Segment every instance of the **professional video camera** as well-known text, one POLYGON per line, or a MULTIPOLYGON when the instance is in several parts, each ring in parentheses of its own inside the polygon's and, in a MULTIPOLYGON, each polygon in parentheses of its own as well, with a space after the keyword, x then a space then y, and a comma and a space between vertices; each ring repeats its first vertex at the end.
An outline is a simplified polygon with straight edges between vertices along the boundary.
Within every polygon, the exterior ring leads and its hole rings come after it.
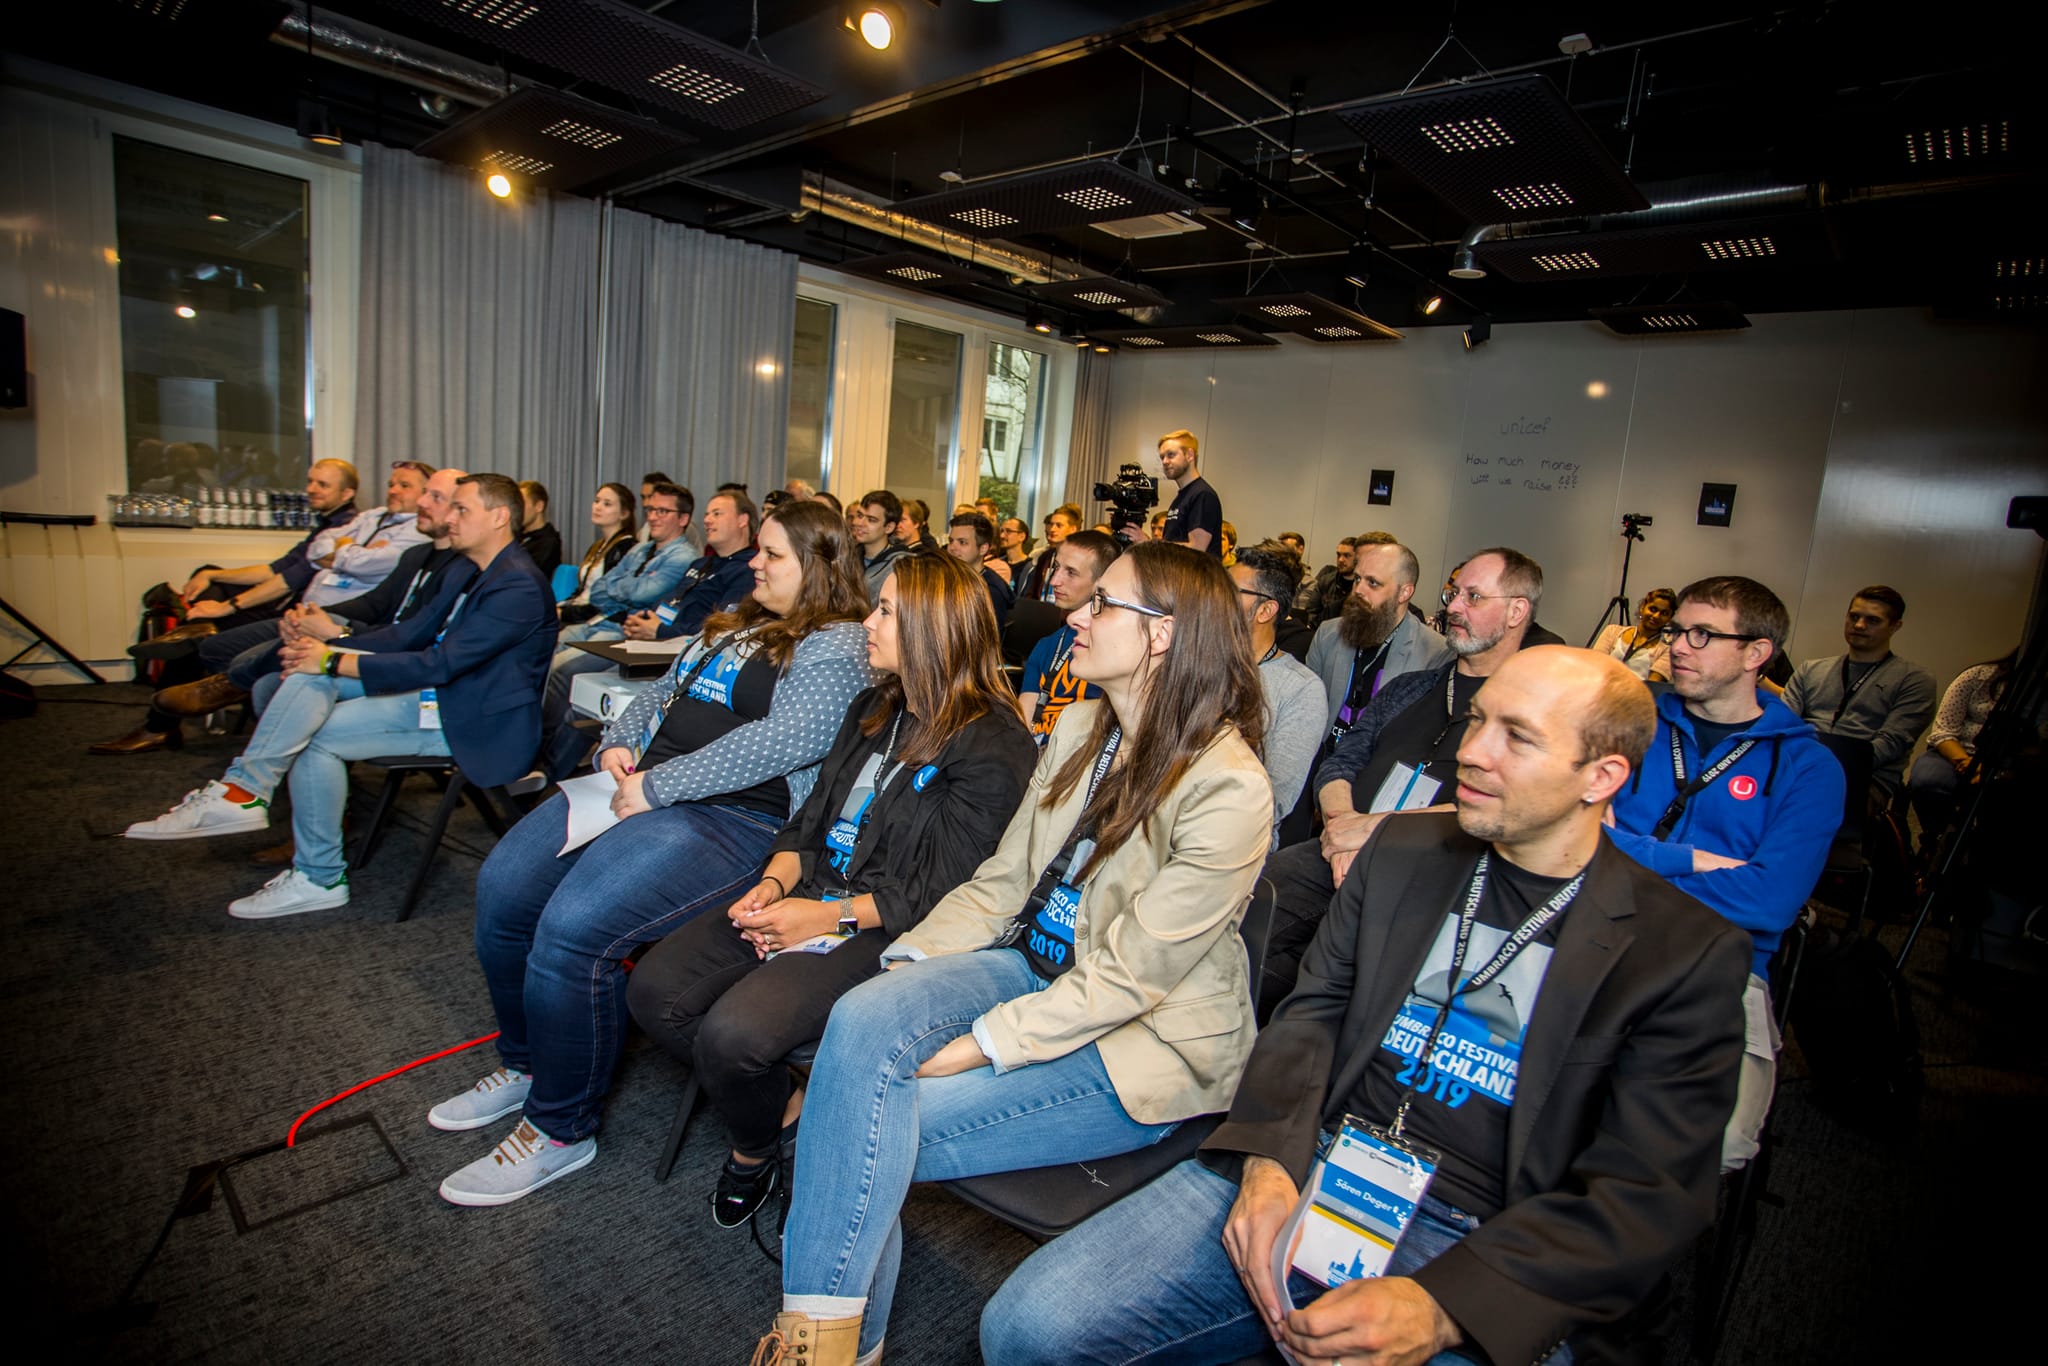
POLYGON ((1643 540, 1642 529, 1654 525, 1654 516, 1644 514, 1624 513, 1622 517, 1622 535, 1629 540, 1643 540))
POLYGON ((1120 533, 1127 526, 1142 525, 1151 509, 1158 504, 1158 481, 1145 474, 1141 466, 1135 463, 1123 463, 1115 483, 1096 483, 1093 490, 1094 498, 1112 506, 1108 521, 1113 534, 1120 533))

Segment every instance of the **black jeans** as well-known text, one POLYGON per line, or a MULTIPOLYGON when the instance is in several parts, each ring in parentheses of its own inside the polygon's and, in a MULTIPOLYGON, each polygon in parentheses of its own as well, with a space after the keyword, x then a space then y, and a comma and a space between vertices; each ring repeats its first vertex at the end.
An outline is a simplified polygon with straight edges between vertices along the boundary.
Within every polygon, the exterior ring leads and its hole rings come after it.
POLYGON ((1336 892, 1328 861, 1322 856, 1319 840, 1313 838, 1272 853, 1261 874, 1273 883, 1275 894, 1274 917, 1256 1000, 1256 1018, 1262 1026, 1295 984, 1304 951, 1323 921, 1336 892))
POLYGON ((761 961, 721 910, 705 914, 664 939, 642 957, 628 978, 627 1003, 634 1020, 666 1051, 691 1065, 707 1096, 727 1122, 735 1151, 749 1158, 769 1158, 777 1153, 783 1114, 793 1088, 783 1059, 798 1046, 820 1040, 835 1002, 850 989, 880 972, 879 955, 895 937, 883 929, 864 930, 826 954, 784 952, 771 961, 761 961))

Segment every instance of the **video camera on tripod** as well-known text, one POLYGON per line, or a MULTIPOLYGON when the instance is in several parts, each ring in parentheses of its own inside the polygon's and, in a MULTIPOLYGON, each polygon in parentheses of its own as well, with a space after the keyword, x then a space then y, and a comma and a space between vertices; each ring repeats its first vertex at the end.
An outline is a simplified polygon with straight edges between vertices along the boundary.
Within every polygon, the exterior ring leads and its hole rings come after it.
POLYGON ((1646 514, 1623 513, 1622 518, 1622 529, 1621 534, 1624 538, 1634 541, 1643 540, 1642 529, 1654 525, 1654 517, 1646 514))
POLYGON ((1121 533, 1126 527, 1143 524, 1149 512, 1158 502, 1158 481, 1144 473, 1142 467, 1134 462, 1120 465, 1117 479, 1112 483, 1096 483, 1093 488, 1093 497, 1109 505, 1111 510, 1108 520, 1113 535, 1121 533))

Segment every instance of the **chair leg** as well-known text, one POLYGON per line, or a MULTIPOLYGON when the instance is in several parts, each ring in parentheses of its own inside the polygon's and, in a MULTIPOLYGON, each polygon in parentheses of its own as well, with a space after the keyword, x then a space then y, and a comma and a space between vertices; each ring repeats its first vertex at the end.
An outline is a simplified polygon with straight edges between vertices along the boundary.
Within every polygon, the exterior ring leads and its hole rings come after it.
POLYGON ((427 837, 426 846, 417 865, 409 888, 396 920, 401 923, 409 918, 426 881, 445 833, 446 827, 454 811, 461 803, 464 790, 468 785, 459 771, 450 773, 447 789, 438 807, 427 837))
POLYGON ((351 865, 355 869, 366 868, 374 856, 380 843, 390 813, 396 802, 406 771, 402 769, 389 769, 386 773, 386 780, 369 825, 363 836, 351 865))
POLYGON ((693 1073, 686 1083, 674 1114, 669 1131, 655 1168, 655 1177, 658 1182, 666 1182, 684 1141, 689 1120, 697 1102, 701 1089, 699 1081, 693 1073))
POLYGON ((467 798, 496 838, 502 838, 506 832, 506 826, 497 806, 496 797, 498 791, 469 784, 465 784, 467 798))

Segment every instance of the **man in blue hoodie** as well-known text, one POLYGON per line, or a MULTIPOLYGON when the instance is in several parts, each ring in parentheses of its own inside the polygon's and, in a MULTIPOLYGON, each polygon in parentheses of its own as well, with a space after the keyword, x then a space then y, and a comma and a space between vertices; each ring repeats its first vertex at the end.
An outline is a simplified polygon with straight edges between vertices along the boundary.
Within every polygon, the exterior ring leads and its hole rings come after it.
POLYGON ((1772 590, 1747 577, 1719 575, 1683 588, 1666 637, 1670 642, 1672 689, 1657 698, 1658 730, 1644 763, 1613 803, 1614 842, 1622 851, 1750 933, 1755 950, 1745 999, 1746 1043, 1736 1107, 1724 1140, 1723 1169, 1739 1168, 1753 1156, 1772 1093, 1778 1043, 1769 1005, 1768 962, 1818 879, 1844 811, 1845 777, 1813 727, 1757 685, 1762 671, 1779 651, 1790 627, 1787 609, 1772 590))

